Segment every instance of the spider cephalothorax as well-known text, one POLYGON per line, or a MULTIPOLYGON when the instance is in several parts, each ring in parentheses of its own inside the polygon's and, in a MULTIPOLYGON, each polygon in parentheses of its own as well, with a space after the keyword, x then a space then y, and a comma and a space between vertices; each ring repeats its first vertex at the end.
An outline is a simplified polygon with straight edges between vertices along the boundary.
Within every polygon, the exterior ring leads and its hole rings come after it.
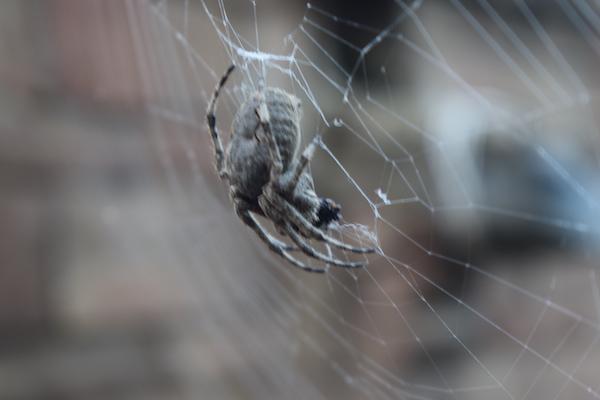
POLYGON ((308 271, 321 272, 325 270, 309 267, 290 255, 290 251, 300 250, 309 256, 329 264, 349 268, 362 267, 364 263, 342 261, 319 252, 306 241, 312 239, 325 242, 343 250, 358 253, 370 253, 375 249, 353 247, 328 236, 322 229, 340 218, 340 207, 330 199, 320 198, 315 192, 312 178, 307 168, 320 138, 316 137, 299 156, 301 104, 296 97, 280 89, 268 88, 254 94, 241 105, 234 118, 231 137, 225 153, 216 125, 215 108, 220 91, 234 68, 232 64, 218 83, 207 110, 207 120, 214 146, 216 167, 220 178, 229 182, 230 196, 237 214, 245 224, 252 228, 270 249, 294 265, 308 271), (295 245, 288 245, 275 238, 260 225, 252 213, 263 216, 271 220, 279 233, 290 238, 295 245))

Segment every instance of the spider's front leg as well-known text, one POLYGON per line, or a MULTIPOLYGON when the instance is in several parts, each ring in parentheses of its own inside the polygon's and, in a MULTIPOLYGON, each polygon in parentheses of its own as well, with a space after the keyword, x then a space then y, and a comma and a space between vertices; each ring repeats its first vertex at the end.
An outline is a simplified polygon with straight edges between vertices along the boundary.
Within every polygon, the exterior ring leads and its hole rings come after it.
MULTIPOLYGON (((240 194, 236 186, 230 186, 230 190, 229 193, 230 199, 234 205, 237 215, 245 222, 245 218, 242 217, 241 214, 250 213, 256 213, 262 216, 265 215, 260 208, 252 205, 240 194)), ((271 235, 265 230, 263 229, 268 236, 270 237, 270 241, 285 251, 296 251, 299 249, 294 246, 279 240, 271 235)), ((254 218, 258 227, 262 228, 254 218)))
POLYGON ((288 247, 280 241, 276 239, 267 231, 266 231, 252 215, 249 210, 250 210, 248 204, 241 199, 237 199, 235 202, 235 210, 240 219, 248 226, 253 229, 260 239, 264 241, 270 249, 270 250, 279 255, 295 266, 309 272, 323 273, 327 270, 323 269, 309 267, 287 253, 288 247))
POLYGON ((330 257, 318 251, 307 243, 301 236, 293 227, 289 222, 285 222, 285 227, 287 235, 291 238, 293 242, 297 244, 304 253, 311 257, 329 264, 344 268, 361 268, 365 266, 365 262, 355 262, 345 261, 330 257))
MULTIPOLYGON (((347 268, 361 268, 366 264, 362 262, 352 262, 340 260, 326 255, 320 252, 307 243, 301 235, 296 230, 294 223, 291 222, 289 210, 287 210, 285 204, 288 204, 284 198, 274 193, 268 188, 265 194, 259 197, 259 204, 261 208, 272 221, 289 236, 292 241, 308 256, 324 262, 331 265, 347 268)), ((306 238, 311 236, 304 235, 306 238)))
MULTIPOLYGON (((327 235, 320 229, 316 227, 301 214, 298 210, 279 194, 271 190, 268 194, 271 199, 270 206, 277 206, 281 214, 286 216, 286 220, 290 222, 299 229, 305 237, 312 238, 332 245, 340 249, 360 254, 373 253, 377 250, 372 248, 355 247, 337 240, 327 235)), ((264 211, 265 206, 261 203, 261 207, 264 211)))

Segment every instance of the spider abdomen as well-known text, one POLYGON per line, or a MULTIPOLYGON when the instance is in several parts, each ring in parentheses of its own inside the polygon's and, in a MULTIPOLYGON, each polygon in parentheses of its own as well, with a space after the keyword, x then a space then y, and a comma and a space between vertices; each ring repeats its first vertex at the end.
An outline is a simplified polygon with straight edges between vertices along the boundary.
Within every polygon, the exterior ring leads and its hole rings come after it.
POLYGON ((244 197, 254 202, 262 192, 263 187, 269 180, 269 168, 271 161, 267 143, 259 141, 262 132, 256 111, 261 101, 265 101, 270 115, 270 122, 271 130, 277 144, 284 167, 284 172, 288 169, 297 152, 300 136, 300 130, 299 126, 301 115, 299 99, 279 89, 273 88, 266 88, 263 93, 257 93, 241 105, 234 119, 232 127, 232 136, 227 149, 227 168, 230 172, 229 180, 244 197))

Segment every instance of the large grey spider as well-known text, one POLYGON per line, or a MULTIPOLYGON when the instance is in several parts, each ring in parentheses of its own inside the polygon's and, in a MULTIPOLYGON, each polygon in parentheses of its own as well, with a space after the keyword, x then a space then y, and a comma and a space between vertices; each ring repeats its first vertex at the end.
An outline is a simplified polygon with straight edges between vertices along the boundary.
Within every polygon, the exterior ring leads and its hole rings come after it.
POLYGON ((276 88, 267 88, 254 94, 241 105, 236 114, 232 126, 232 134, 225 153, 216 125, 215 109, 220 92, 235 67, 231 65, 217 84, 207 110, 207 122, 214 146, 216 168, 220 178, 229 182, 230 198, 234 205, 236 214, 247 225, 276 253, 298 268, 312 272, 325 272, 325 269, 308 267, 287 252, 300 250, 309 256, 328 264, 346 268, 361 268, 365 263, 343 261, 321 253, 304 240, 316 239, 346 251, 357 253, 372 253, 375 249, 354 247, 328 236, 322 229, 340 218, 340 207, 330 199, 321 198, 315 193, 313 180, 307 168, 320 139, 318 135, 297 158, 300 135, 301 101, 291 94, 276 88), (277 231, 292 240, 295 246, 287 244, 277 239, 261 226, 252 213, 263 216, 272 221, 277 231))

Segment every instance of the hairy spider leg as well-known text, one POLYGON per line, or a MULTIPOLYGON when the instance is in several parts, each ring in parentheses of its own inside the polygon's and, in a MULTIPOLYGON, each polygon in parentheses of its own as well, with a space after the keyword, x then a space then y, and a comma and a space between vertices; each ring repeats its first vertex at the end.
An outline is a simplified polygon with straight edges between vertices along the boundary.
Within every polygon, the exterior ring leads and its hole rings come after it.
POLYGON ((377 250, 373 248, 364 248, 352 246, 337 240, 327 235, 320 229, 314 226, 297 210, 289 202, 272 190, 269 190, 269 196, 274 196, 273 200, 278 202, 283 208, 284 215, 307 237, 311 237, 320 241, 325 242, 343 250, 361 254, 369 253, 373 253, 377 250))
POLYGON ((325 255, 319 252, 307 243, 302 236, 298 234, 293 226, 288 220, 287 216, 283 208, 274 202, 280 201, 276 196, 274 200, 266 194, 259 197, 259 205, 264 211, 266 216, 273 221, 275 225, 291 238, 294 243, 299 246, 302 251, 308 256, 335 266, 347 268, 359 268, 364 266, 364 263, 348 262, 333 258, 325 255))
POLYGON ((266 137, 269 150, 271 163, 270 174, 270 183, 276 182, 283 172, 283 163, 279 149, 271 130, 270 121, 270 115, 264 98, 262 98, 259 106, 255 111, 258 118, 260 126, 263 128, 263 132, 266 137))
POLYGON ((344 268, 360 268, 365 266, 365 263, 357 262, 347 262, 334 258, 332 258, 319 252, 315 249, 306 243, 301 236, 294 229, 288 221, 285 226, 285 230, 288 235, 297 246, 305 253, 311 257, 325 262, 325 263, 344 268))
POLYGON ((298 184, 301 177, 304 173, 306 168, 311 160, 314 154, 317 144, 320 143, 320 136, 315 136, 309 145, 305 149, 301 155, 298 161, 294 166, 289 182, 286 182, 284 190, 288 192, 293 192, 298 184))
POLYGON ((217 101, 221 90, 227 81, 230 75, 235 68, 233 63, 226 71, 215 88, 208 107, 206 116, 210 132, 214 147, 215 157, 215 166, 221 179, 228 179, 228 173, 225 166, 224 157, 225 157, 223 147, 218 130, 216 126, 216 121, 215 110, 217 105, 217 101))
MULTIPOLYGON (((257 210, 249 204, 248 200, 243 197, 239 192, 237 186, 230 186, 230 199, 234 204, 239 203, 244 206, 242 208, 252 213, 256 213, 259 211, 258 215, 263 215, 261 209, 257 210)), ((300 249, 293 245, 288 244, 275 238, 276 237, 271 236, 271 240, 285 251, 297 251, 300 249)))
POLYGON ((281 242, 276 239, 260 225, 258 221, 253 217, 244 201, 236 200, 235 205, 235 210, 240 219, 248 226, 253 229, 260 239, 264 241, 273 252, 279 255, 296 267, 308 272, 323 273, 327 271, 324 269, 309 267, 287 253, 281 245, 281 242))

